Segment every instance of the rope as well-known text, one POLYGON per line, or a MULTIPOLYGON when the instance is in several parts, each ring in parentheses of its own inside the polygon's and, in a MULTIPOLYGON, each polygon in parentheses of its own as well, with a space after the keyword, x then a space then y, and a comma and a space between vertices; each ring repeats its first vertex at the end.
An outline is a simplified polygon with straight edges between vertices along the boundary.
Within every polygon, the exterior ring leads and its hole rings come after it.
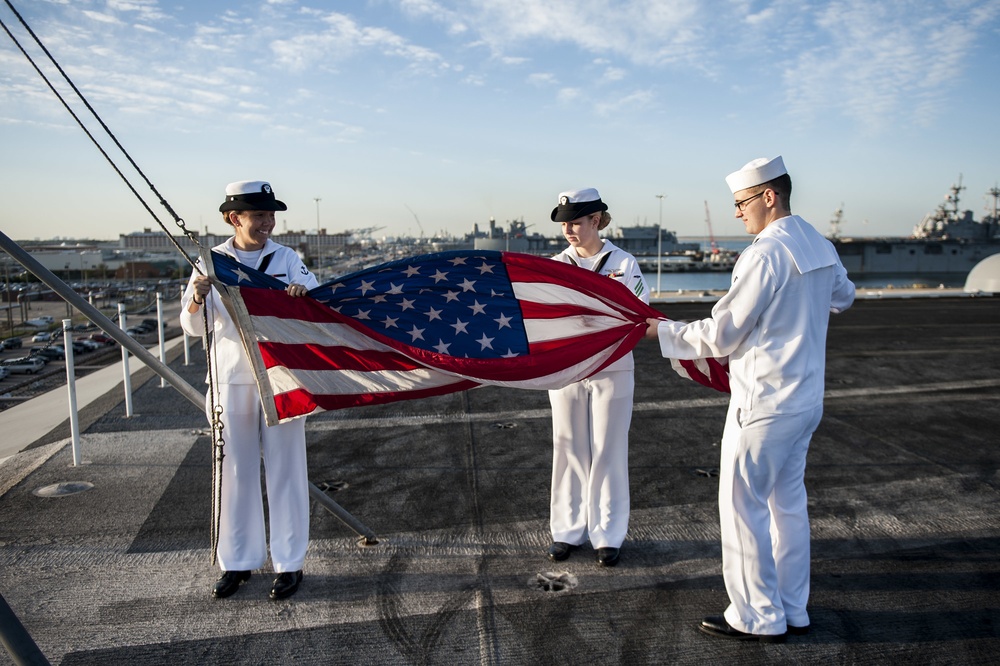
MULTIPOLYGON (((211 530, 212 552, 211 558, 212 564, 216 563, 221 520, 222 475, 225 441, 223 435, 224 425, 221 418, 223 410, 221 405, 216 404, 215 389, 217 383, 216 364, 212 363, 212 337, 207 300, 203 312, 205 331, 204 342, 209 381, 209 408, 211 423, 213 447, 213 516, 211 530)), ((187 238, 197 247, 202 248, 195 233, 187 229, 185 222, 159 192, 118 139, 9 0, 4 0, 6 4, 38 46, 45 54, 132 167, 141 177, 187 238)), ((110 156, 73 110, 1 19, 0 25, 42 79, 133 194, 165 233, 175 248, 191 266, 194 271, 203 274, 197 264, 181 246, 110 156)))
MULTIPOLYGON (((104 121, 73 82, 9 0, 4 1, 24 28, 49 59, 135 170, 143 179, 174 219, 175 223, 196 246, 200 246, 194 233, 187 229, 184 222, 146 176, 104 121)), ((166 234, 175 247, 194 269, 198 270, 194 262, 183 249, 167 228, 92 134, 2 20, 0 18, 0 25, 38 74, 123 181, 166 234)))
POLYGON ((210 299, 206 296, 202 312, 205 329, 204 341, 206 348, 207 375, 209 386, 208 394, 212 436, 213 458, 212 480, 213 484, 211 537, 211 565, 216 565, 219 538, 221 527, 222 479, 225 442, 223 434, 224 426, 221 416, 223 412, 222 405, 216 404, 217 366, 212 363, 210 350, 214 337, 209 324, 214 321, 214 315, 210 318, 208 313, 210 299))

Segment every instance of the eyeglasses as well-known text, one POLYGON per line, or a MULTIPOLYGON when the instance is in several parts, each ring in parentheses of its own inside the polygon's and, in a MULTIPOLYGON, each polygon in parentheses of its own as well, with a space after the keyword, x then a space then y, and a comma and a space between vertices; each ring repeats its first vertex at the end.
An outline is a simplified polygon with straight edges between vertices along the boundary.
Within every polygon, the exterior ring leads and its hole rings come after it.
POLYGON ((747 204, 754 199, 762 196, 766 191, 766 190, 740 201, 734 203, 735 208, 741 212, 745 210, 747 204))

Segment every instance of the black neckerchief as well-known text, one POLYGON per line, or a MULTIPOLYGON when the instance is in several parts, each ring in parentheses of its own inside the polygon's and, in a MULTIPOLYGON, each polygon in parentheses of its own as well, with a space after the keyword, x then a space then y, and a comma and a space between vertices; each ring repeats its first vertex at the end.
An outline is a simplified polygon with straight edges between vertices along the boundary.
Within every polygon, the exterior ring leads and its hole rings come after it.
MULTIPOLYGON (((610 251, 604 255, 593 269, 594 272, 600 273, 609 258, 612 251, 610 251)), ((571 255, 567 255, 567 257, 574 266, 579 266, 579 264, 575 261, 571 255)))

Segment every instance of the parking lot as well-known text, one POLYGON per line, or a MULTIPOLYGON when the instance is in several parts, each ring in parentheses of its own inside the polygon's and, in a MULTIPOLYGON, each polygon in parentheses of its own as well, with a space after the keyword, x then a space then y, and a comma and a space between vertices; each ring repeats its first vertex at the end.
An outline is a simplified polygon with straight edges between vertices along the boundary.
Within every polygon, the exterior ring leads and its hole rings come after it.
MULTIPOLYGON (((62 320, 68 318, 73 320, 72 336, 74 365, 78 376, 120 360, 119 345, 77 310, 69 308, 64 301, 36 301, 31 304, 30 321, 40 325, 33 326, 21 323, 15 312, 15 326, 13 336, 5 325, 0 341, 0 410, 65 382, 65 359, 62 320)), ((126 324, 131 336, 145 346, 154 345, 158 340, 155 323, 156 315, 155 301, 150 311, 126 311, 126 324)), ((181 333, 177 319, 179 303, 175 300, 163 303, 165 331, 168 338, 181 333)), ((102 308, 102 313, 113 319, 117 319, 117 309, 102 308)))

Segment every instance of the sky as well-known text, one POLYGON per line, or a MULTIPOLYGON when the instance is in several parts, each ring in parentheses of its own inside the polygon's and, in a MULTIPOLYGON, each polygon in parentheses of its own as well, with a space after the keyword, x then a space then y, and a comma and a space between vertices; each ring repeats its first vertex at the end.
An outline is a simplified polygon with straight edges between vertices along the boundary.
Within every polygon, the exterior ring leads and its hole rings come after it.
POLYGON ((0 229, 12 239, 110 239, 162 223, 177 234, 172 216, 95 121, 11 10, 17 10, 171 208, 191 230, 227 233, 218 210, 227 182, 266 179, 289 210, 278 214, 279 230, 374 230, 371 236, 455 234, 523 218, 530 232, 559 235, 549 214, 560 192, 596 186, 618 226, 658 224, 683 236, 742 235, 724 177, 754 158, 782 155, 794 183, 792 209, 826 234, 835 211, 843 207, 842 236, 908 235, 961 178, 963 207, 980 218, 1000 177, 1000 85, 1000 0, 358 0, 354 1, 236 0, 4 0, 0 19, 83 121, 156 217, 134 195, 5 32, 0 32, 0 173, 5 184, 0 229))

